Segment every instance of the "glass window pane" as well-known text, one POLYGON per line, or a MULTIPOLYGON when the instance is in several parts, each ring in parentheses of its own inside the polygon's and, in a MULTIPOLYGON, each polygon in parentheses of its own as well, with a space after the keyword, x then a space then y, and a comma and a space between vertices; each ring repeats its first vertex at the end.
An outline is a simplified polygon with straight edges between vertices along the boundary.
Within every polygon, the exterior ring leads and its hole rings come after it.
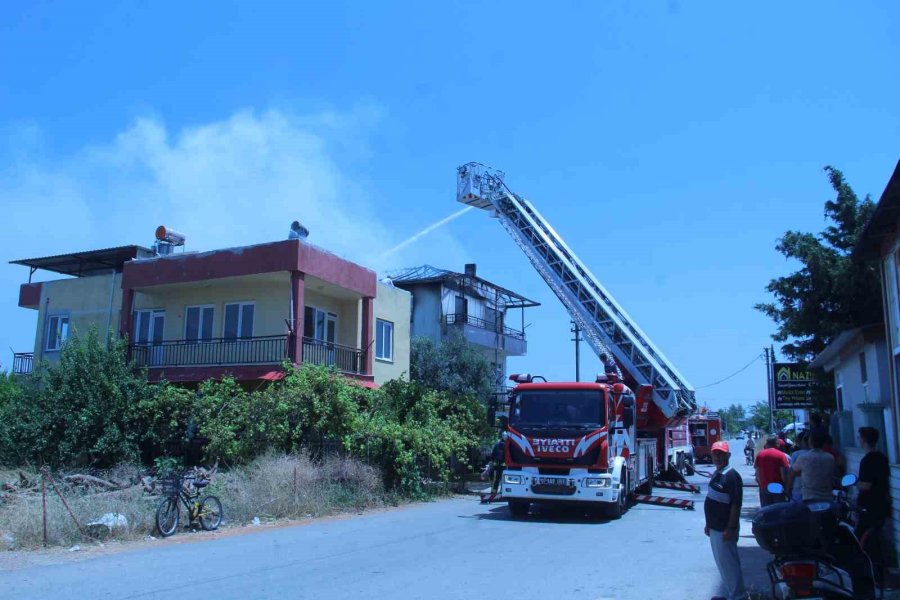
POLYGON ((163 340, 164 322, 164 313, 156 313, 153 317, 153 322, 151 342, 158 343, 163 340))
POLYGON ((252 337, 253 333, 254 305, 250 304, 247 304, 242 306, 240 333, 241 338, 248 339, 252 337))
POLYGON ((58 317, 50 317, 48 321, 47 330, 47 343, 46 348, 49 350, 53 350, 57 348, 57 339, 58 317))
POLYGON ((393 325, 390 323, 385 323, 385 358, 389 360, 393 359, 392 351, 393 335, 393 325))
POLYGON ((330 343, 336 343, 336 320, 329 316, 326 321, 326 341, 330 343))
POLYGON ((150 313, 146 311, 142 311, 138 313, 140 318, 137 339, 137 343, 143 344, 147 343, 149 339, 150 321, 150 313))
POLYGON ((383 321, 377 319, 376 324, 376 358, 383 358, 384 332, 383 321))
POLYGON ((238 330, 239 311, 240 307, 238 304, 230 304, 225 306, 224 327, 223 337, 230 340, 237 338, 238 330))
POLYGON ((208 340, 212 339, 213 317, 213 307, 207 307, 203 309, 203 320, 201 334, 201 340, 208 340))
POLYGON ((315 321, 315 335, 314 337, 318 340, 325 340, 325 313, 321 311, 316 310, 315 321))
POLYGON ((314 329, 315 309, 308 306, 304 308, 304 328, 303 333, 304 337, 310 338, 314 338, 314 329))
POLYGON ((187 309, 185 319, 186 323, 185 338, 188 341, 195 341, 199 339, 200 308, 196 307, 191 307, 187 309))

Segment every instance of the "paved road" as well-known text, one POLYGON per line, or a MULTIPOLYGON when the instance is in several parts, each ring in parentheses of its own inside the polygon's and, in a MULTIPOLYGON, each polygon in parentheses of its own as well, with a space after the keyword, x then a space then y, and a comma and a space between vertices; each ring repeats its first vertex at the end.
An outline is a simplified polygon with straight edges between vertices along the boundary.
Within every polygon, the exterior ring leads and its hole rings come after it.
MULTIPOLYGON (((0 572, 0 597, 19 600, 85 598, 134 599, 213 598, 217 600, 280 599, 409 599, 440 600, 486 598, 525 600, 534 599, 705 600, 717 592, 718 577, 702 527, 702 501, 694 512, 638 504, 619 521, 597 522, 570 513, 538 510, 526 521, 511 520, 504 505, 486 506, 468 498, 416 505, 404 509, 193 543, 159 542, 159 546, 77 562, 0 572)), ((751 538, 742 537, 740 545, 749 584, 765 589, 764 554, 751 538)), ((748 489, 747 504, 753 503, 757 491, 748 489)), ((742 535, 750 536, 749 523, 744 524, 742 535)), ((703 495, 681 494, 701 501, 703 495)), ((744 466, 745 479, 750 481, 750 471, 744 466)))

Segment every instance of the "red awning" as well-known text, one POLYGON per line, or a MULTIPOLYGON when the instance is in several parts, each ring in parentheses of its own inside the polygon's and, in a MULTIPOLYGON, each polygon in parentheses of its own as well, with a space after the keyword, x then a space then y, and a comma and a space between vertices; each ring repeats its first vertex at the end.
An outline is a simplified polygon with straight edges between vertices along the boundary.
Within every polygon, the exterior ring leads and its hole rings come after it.
POLYGON ((378 389, 380 386, 373 381, 365 380, 355 380, 354 383, 363 387, 371 389, 378 389))
POLYGON ((284 371, 270 371, 257 378, 261 380, 272 381, 276 381, 284 378, 284 371))

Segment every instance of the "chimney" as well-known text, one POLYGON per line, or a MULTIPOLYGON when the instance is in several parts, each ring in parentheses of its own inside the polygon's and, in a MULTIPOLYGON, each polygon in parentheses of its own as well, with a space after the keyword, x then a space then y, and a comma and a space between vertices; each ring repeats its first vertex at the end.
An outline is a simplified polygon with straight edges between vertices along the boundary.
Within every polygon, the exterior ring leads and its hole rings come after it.
POLYGON ((466 276, 472 277, 476 277, 476 263, 466 263, 464 271, 466 276))

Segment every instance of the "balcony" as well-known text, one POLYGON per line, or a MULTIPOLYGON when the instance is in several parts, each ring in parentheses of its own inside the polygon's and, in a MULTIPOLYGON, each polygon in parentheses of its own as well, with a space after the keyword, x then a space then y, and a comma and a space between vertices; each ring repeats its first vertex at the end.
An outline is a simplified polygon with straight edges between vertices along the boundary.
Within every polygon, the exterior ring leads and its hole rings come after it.
POLYGON ((511 356, 525 355, 527 347, 524 332, 507 327, 500 322, 489 321, 466 314, 451 314, 444 315, 443 322, 445 334, 451 326, 457 328, 469 342, 491 349, 497 348, 511 356))
POLYGON ((193 340, 178 340, 162 341, 149 344, 130 344, 129 349, 130 355, 136 366, 154 369, 170 367, 193 367, 247 365, 275 365, 280 364, 289 357, 289 335, 284 335, 234 339, 215 338, 201 341, 193 340))
POLYGON ((342 373, 355 374, 364 374, 366 366, 366 355, 364 350, 304 337, 302 346, 303 362, 316 365, 322 365, 333 367, 342 373))
MULTIPOLYGON (((217 370, 232 372, 244 367, 279 366, 286 360, 293 360, 291 354, 292 340, 290 335, 280 335, 233 339, 215 338, 207 340, 172 340, 146 344, 130 344, 129 349, 130 356, 136 366, 151 369, 151 379, 159 378, 160 370, 167 369, 161 376, 174 381, 199 380, 219 375, 217 370)), ((365 374, 366 362, 365 351, 358 349, 304 337, 302 346, 303 362, 332 367, 341 372, 356 375, 365 374)), ((248 373, 256 373, 251 368, 248 373)))
POLYGON ((33 370, 34 354, 33 352, 26 352, 24 353, 13 353, 13 359, 12 374, 23 375, 31 374, 33 370))

